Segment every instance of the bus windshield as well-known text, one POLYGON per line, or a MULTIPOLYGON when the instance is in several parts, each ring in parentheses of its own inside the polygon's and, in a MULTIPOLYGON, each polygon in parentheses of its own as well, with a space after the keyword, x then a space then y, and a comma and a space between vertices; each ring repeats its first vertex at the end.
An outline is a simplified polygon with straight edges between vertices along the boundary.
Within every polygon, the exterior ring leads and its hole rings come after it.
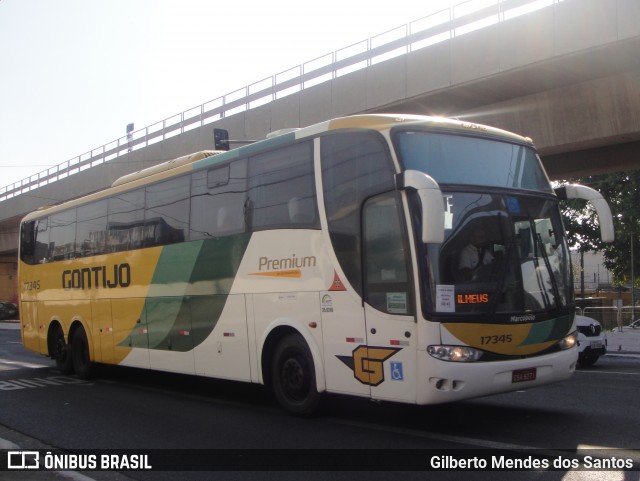
POLYGON ((444 193, 447 210, 445 217, 445 241, 441 244, 430 244, 425 247, 429 274, 424 277, 429 279, 425 289, 433 314, 490 314, 494 321, 519 322, 521 313, 537 313, 536 317, 521 320, 543 319, 542 313, 557 313, 569 307, 572 301, 571 292, 570 261, 557 203, 550 199, 502 194, 450 192, 444 193))
POLYGON ((492 140, 486 138, 417 131, 400 131, 396 137, 398 149, 405 169, 412 169, 427 173, 440 184, 475 185, 533 190, 549 193, 552 191, 549 181, 541 166, 540 161, 534 149, 527 146, 492 140))
MULTIPOLYGON (((420 170, 434 177, 440 183, 445 203, 445 237, 443 243, 423 245, 423 288, 426 314, 430 318, 442 317, 452 321, 457 317, 464 322, 532 322, 549 318, 570 310, 573 302, 570 258, 557 200, 547 194, 552 191, 534 150, 524 146, 479 138, 417 132, 402 132, 397 139, 404 168, 420 170)), ((419 226, 419 216, 415 215, 414 225, 419 226)))

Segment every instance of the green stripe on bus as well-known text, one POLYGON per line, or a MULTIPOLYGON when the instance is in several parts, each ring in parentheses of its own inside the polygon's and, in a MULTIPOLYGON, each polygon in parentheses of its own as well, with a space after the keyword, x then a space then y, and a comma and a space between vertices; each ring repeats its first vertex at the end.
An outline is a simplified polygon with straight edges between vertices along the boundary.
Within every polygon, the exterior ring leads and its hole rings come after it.
POLYGON ((145 337, 150 349, 179 351, 184 352, 191 350, 204 341, 214 329, 220 317, 251 236, 247 233, 233 236, 229 236, 173 245, 165 246, 158 260, 144 308, 144 315, 139 317, 146 320, 146 336, 140 336, 143 326, 137 325, 130 334, 120 345, 126 346, 143 347, 145 337), (182 294, 176 296, 176 291, 182 294), (175 295, 168 295, 169 291, 175 295))
POLYGON ((520 344, 523 346, 541 343, 562 338, 568 334, 573 321, 573 315, 569 315, 541 322, 532 324, 528 335, 524 341, 520 344))

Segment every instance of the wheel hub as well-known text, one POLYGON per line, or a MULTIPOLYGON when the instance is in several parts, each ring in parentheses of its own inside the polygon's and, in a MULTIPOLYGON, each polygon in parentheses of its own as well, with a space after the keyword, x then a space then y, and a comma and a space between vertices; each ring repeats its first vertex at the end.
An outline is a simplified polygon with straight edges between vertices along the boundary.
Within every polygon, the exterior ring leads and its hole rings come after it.
POLYGON ((283 387, 290 396, 297 398, 303 398, 306 391, 305 370, 301 363, 296 359, 289 359, 283 364, 282 371, 283 387))

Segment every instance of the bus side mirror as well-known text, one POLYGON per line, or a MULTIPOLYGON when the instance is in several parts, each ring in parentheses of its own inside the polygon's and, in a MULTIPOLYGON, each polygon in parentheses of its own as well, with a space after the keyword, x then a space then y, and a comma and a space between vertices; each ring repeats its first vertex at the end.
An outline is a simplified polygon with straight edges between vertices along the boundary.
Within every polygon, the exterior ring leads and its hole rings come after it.
POLYGON ((569 184, 556 188, 555 192, 560 200, 573 199, 580 199, 585 200, 592 204, 596 211, 599 220, 601 236, 601 240, 608 243, 614 241, 614 234, 613 219, 609 205, 599 192, 589 187, 578 184, 569 184))
POLYGON ((407 170, 398 176, 398 188, 402 190, 409 188, 416 190, 420 199, 422 210, 422 226, 421 239, 423 243, 442 243, 444 240, 444 219, 445 215, 444 204, 442 193, 438 184, 434 179, 425 173, 414 170, 407 170))

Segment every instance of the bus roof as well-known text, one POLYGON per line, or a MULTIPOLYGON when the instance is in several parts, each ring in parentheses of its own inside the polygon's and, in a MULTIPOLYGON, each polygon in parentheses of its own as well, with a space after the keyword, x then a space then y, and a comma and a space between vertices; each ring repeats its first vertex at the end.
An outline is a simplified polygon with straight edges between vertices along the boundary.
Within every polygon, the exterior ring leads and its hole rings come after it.
POLYGON ((403 114, 362 114, 337 118, 275 136, 225 152, 213 158, 208 158, 195 163, 194 169, 207 167, 239 157, 243 157, 308 138, 317 136, 325 132, 343 129, 370 129, 378 131, 384 131, 402 125, 407 126, 411 125, 448 131, 459 134, 470 134, 490 137, 501 140, 532 145, 531 139, 508 131, 485 125, 450 118, 403 114))
POLYGON ((363 114, 337 118, 277 135, 227 151, 203 151, 190 154, 120 177, 105 189, 82 197, 51 206, 45 206, 25 216, 23 221, 27 221, 111 195, 120 192, 163 180, 179 174, 211 167, 237 158, 250 156, 307 138, 311 138, 326 132, 344 129, 367 129, 383 131, 402 125, 446 130, 452 133, 486 136, 501 140, 533 145, 531 139, 500 129, 480 124, 449 118, 402 114, 363 114))

